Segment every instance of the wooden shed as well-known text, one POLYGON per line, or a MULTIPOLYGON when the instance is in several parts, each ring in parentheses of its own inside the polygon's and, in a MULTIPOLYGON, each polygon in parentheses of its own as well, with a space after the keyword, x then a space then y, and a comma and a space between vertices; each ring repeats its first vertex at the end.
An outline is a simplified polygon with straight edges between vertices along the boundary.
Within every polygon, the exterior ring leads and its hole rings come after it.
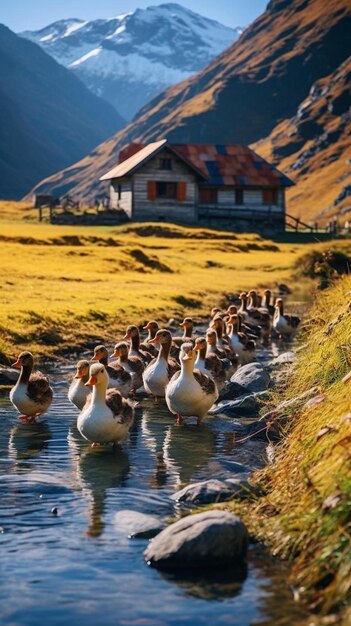
POLYGON ((101 177, 102 181, 110 180, 110 207, 124 210, 131 221, 168 221, 231 227, 235 230, 266 230, 279 231, 284 230, 285 218, 285 187, 295 184, 283 174, 248 147, 241 145, 183 144, 171 144, 166 139, 146 145, 132 144, 121 151, 119 164, 101 177))

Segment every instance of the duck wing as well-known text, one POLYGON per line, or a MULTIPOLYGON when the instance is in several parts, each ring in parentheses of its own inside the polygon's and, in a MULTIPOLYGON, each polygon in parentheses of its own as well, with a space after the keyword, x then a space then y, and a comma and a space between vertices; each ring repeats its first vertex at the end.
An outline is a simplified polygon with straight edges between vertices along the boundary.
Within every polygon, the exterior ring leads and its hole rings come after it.
POLYGON ((193 375, 196 380, 204 392, 209 395, 210 395, 216 392, 216 387, 215 383, 212 378, 196 370, 194 370, 193 375))
POLYGON ((285 318, 288 324, 289 325, 293 328, 297 328, 300 323, 301 319, 297 316, 288 316, 284 315, 285 318))
POLYGON ((168 376, 170 380, 176 372, 177 373, 180 369, 180 366, 178 362, 174 359, 173 358, 169 358, 168 361, 168 376))
POLYGON ((134 414, 134 409, 133 405, 130 401, 123 399, 119 391, 114 389, 108 389, 106 393, 106 404, 113 414, 114 418, 118 420, 121 424, 125 424, 132 423, 134 414))
POLYGON ((133 355, 128 357, 128 362, 131 368, 137 374, 141 375, 145 368, 144 362, 138 357, 133 355))
POLYGON ((106 369, 109 376, 112 380, 118 380, 122 382, 120 383, 127 383, 131 382, 131 375, 121 366, 116 362, 113 362, 108 365, 107 365, 106 369))
POLYGON ((44 404, 52 400, 53 395, 53 391, 49 384, 48 378, 41 373, 42 372, 37 371, 32 374, 28 383, 27 392, 28 397, 33 401, 40 404, 44 404))

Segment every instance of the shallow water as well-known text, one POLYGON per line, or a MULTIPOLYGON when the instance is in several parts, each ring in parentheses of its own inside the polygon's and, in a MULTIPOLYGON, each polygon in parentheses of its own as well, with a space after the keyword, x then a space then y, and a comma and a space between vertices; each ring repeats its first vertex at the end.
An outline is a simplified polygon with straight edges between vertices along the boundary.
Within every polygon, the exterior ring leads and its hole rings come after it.
POLYGON ((140 626, 232 625, 292 626, 304 623, 304 614, 293 601, 292 592, 286 582, 288 572, 285 566, 271 558, 259 547, 251 546, 246 566, 240 569, 230 568, 224 571, 178 576, 160 573, 146 565, 142 556, 147 543, 145 539, 128 539, 128 529, 115 520, 116 513, 126 510, 148 513, 164 518, 179 513, 169 495, 190 481, 212 477, 221 478, 232 477, 234 472, 261 466, 265 461, 266 440, 249 440, 241 445, 235 443, 235 432, 243 433, 244 421, 222 416, 209 417, 200 428, 191 423, 178 427, 164 404, 157 405, 150 399, 142 400, 136 411, 135 426, 121 449, 92 448, 80 436, 75 426, 77 411, 67 400, 68 381, 74 368, 66 367, 51 373, 55 394, 54 402, 43 423, 33 426, 20 424, 6 392, 0 399, 0 527, 2 581, 0 587, 0 622, 4 625, 36 626, 43 621, 53 626, 67 624, 140 626), (50 511, 57 506, 57 516, 50 511))

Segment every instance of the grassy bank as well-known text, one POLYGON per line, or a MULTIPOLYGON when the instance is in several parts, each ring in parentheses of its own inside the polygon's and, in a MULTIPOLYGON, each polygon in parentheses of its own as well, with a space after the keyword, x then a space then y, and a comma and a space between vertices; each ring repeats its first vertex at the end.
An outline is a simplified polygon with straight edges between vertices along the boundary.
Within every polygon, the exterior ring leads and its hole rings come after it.
MULTIPOLYGON (((117 227, 95 227, 57 226, 35 221, 36 211, 25 203, 0 202, 0 282, 2 302, 0 313, 0 359, 4 362, 21 348, 32 349, 38 355, 45 354, 50 356, 77 352, 90 341, 113 341, 130 322, 140 323, 155 317, 161 322, 173 317, 180 317, 186 312, 198 315, 207 314, 212 305, 225 302, 225 294, 251 288, 268 286, 274 288, 281 282, 291 284, 294 290, 294 297, 304 299, 312 284, 305 280, 297 283, 291 269, 297 258, 311 250, 326 247, 328 243, 275 242, 262 239, 257 234, 240 235, 202 228, 183 227, 171 224, 136 224, 117 227)), ((350 243, 346 241, 340 244, 350 249, 350 243)))
POLYGON ((321 402, 309 408, 301 408, 297 410, 291 407, 285 410, 278 419, 285 435, 281 443, 276 446, 274 462, 255 475, 254 480, 265 493, 249 508, 233 505, 244 516, 252 534, 270 546, 274 554, 293 561, 291 581, 298 595, 323 617, 313 623, 333 624, 338 620, 337 614, 341 611, 344 625, 350 624, 351 612, 347 613, 351 587, 351 382, 345 383, 341 381, 351 368, 351 277, 346 277, 318 296, 306 324, 306 343, 300 352, 293 373, 281 390, 274 393, 273 404, 293 398, 315 386, 318 390, 314 395, 321 395, 321 402))

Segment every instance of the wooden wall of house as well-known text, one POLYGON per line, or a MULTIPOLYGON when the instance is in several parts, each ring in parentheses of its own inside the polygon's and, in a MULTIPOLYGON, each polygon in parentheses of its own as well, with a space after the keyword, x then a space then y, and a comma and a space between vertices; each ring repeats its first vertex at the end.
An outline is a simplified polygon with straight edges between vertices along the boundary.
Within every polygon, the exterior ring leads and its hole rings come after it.
POLYGON ((133 220, 178 221, 192 223, 197 222, 197 185, 196 176, 187 165, 168 151, 164 150, 148 161, 144 166, 134 173, 133 178, 133 220), (148 181, 165 182, 186 182, 186 195, 184 201, 179 201, 175 199, 169 199, 157 198, 154 200, 148 200, 148 181), (162 158, 172 159, 172 170, 159 169, 159 163, 162 158))
POLYGON ((132 179, 130 177, 123 179, 112 179, 110 187, 110 207, 114 209, 120 209, 125 211, 129 218, 133 217, 132 216, 132 179))

